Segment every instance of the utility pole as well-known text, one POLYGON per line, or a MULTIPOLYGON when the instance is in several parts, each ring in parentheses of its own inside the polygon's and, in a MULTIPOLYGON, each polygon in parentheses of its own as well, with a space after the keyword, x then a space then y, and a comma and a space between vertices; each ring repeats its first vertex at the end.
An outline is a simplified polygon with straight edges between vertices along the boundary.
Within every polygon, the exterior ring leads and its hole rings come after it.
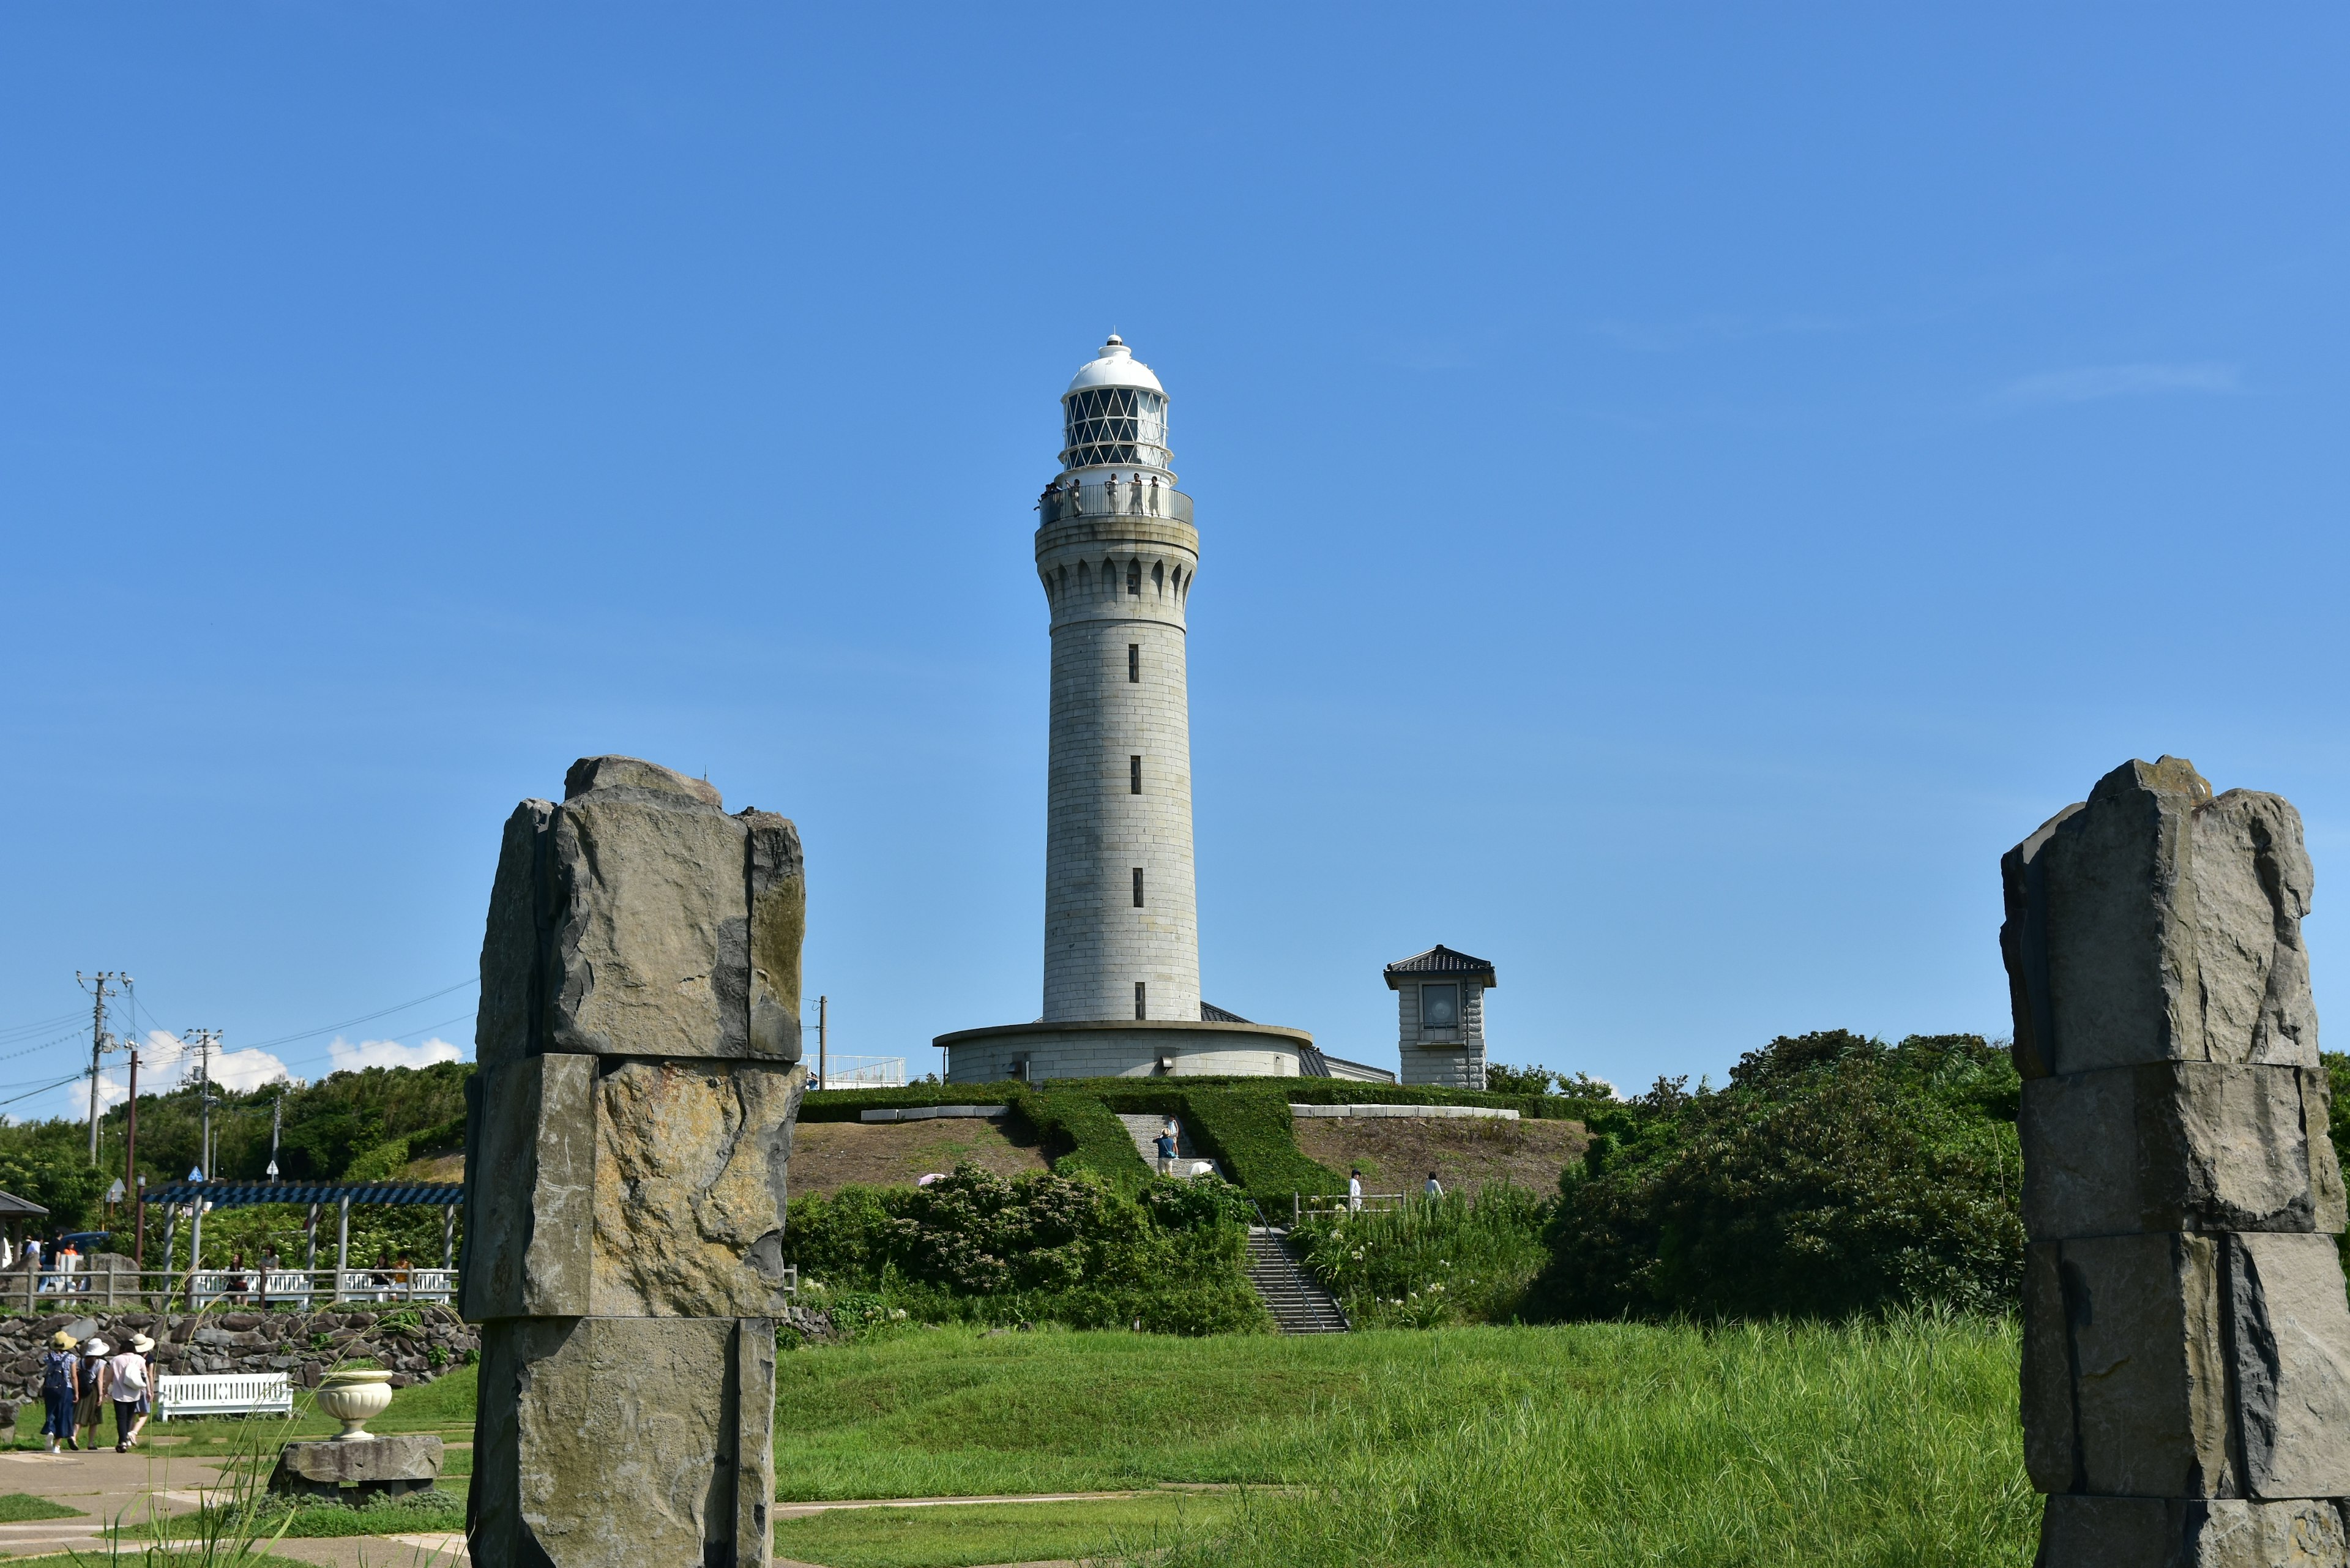
POLYGON ((272 1139, 270 1158, 266 1170, 266 1176, 272 1182, 279 1179, 278 1155, 282 1126, 282 1115, 284 1093, 282 1087, 273 1105, 272 1139))
POLYGON ((143 1266, 143 1181, 136 1167, 136 1152, 139 1055, 134 1037, 130 1053, 125 1168, 125 1180, 131 1191, 133 1207, 134 1276, 143 1266))
POLYGON ((209 1067, 211 1057, 217 1045, 220 1032, 210 1029, 191 1029, 185 1033, 192 1051, 195 1054, 200 1089, 201 1139, 200 1147, 200 1168, 203 1180, 213 1179, 213 1153, 210 1113, 214 1101, 210 1090, 209 1067))
POLYGON ((820 994, 818 1032, 819 1041, 819 1062, 816 1086, 820 1091, 827 1086, 828 1079, 827 1049, 827 1028, 828 997, 820 994))
POLYGON ((99 971, 88 977, 77 971, 77 982, 93 995, 93 1025, 88 1128, 89 1158, 93 1168, 99 1164, 98 1130, 99 1109, 99 1074, 103 1053, 115 1047, 106 1030, 106 1002, 109 996, 117 994, 116 984, 130 985, 131 977, 120 971, 99 971))

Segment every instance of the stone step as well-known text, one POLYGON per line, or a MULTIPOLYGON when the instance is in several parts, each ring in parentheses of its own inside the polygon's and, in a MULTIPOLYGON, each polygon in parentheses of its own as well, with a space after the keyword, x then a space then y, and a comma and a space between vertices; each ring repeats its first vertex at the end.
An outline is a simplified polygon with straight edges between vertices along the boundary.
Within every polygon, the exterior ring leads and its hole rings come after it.
POLYGON ((1170 1121, 1175 1126, 1178 1159, 1199 1161, 1220 1175, 1226 1174, 1199 1152, 1180 1118, 1147 1113, 1117 1113, 1120 1121, 1127 1128, 1139 1154, 1150 1169, 1158 1170, 1157 1139, 1170 1121))

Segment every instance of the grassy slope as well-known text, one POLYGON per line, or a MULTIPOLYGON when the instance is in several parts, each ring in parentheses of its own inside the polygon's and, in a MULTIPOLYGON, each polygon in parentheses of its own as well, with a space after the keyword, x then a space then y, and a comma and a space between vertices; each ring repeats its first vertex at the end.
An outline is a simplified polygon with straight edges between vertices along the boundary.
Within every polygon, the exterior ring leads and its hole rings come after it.
POLYGON ((1066 1504, 974 1505, 948 1508, 847 1510, 779 1522, 774 1543, 778 1558, 824 1564, 827 1568, 966 1568, 970 1565, 1135 1556, 1170 1543, 1187 1527, 1194 1531, 1211 1527, 1229 1514, 1231 1504, 1221 1497, 1175 1492, 1134 1499, 1066 1504))
POLYGON ((1038 1334, 979 1340, 950 1330, 782 1358, 776 1468, 787 1498, 1118 1488, 1165 1480, 1277 1482, 1306 1492, 1252 1494, 1229 1525, 1206 1533, 1178 1560, 1205 1563, 1399 1563, 2012 1564, 2028 1560, 2037 1509, 2024 1484, 2014 1415, 2015 1339, 2005 1325, 1922 1321, 1882 1328, 1759 1327, 1712 1332, 1620 1324, 1191 1341, 1118 1334, 1038 1334))

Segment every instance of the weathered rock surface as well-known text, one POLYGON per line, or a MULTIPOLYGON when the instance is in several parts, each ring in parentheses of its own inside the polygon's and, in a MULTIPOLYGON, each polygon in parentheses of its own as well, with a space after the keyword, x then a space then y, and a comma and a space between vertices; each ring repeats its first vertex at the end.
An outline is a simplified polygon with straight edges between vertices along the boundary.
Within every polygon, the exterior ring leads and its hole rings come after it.
POLYGON ((2224 1501, 2059 1496, 2048 1499, 2038 1560, 2043 1568, 2344 1568, 2350 1561, 2341 1505, 2334 1500, 2258 1502, 2224 1501))
POLYGON ((2027 1233, 2021 1405, 2028 1475, 2048 1497, 2041 1568, 2171 1564, 2205 1568, 2350 1567, 2340 1499, 2350 1498, 2350 1308, 2334 1237, 2345 1227, 2344 1180, 2327 1133, 2330 1106, 2300 929, 2314 883, 2297 813, 2281 797, 2242 790, 2215 796, 2189 763, 2169 757, 2120 767, 2002 860, 2007 918, 2001 933, 2014 1012, 2027 1233))
POLYGON ((594 758, 574 765, 560 805, 526 801, 508 823, 484 935, 483 1011, 468 1154, 481 1178, 469 1190, 466 1314, 485 1324, 468 1547, 478 1568, 604 1568, 650 1563, 754 1568, 767 1562, 776 1320, 803 1320, 788 1301, 781 1249, 793 1123, 800 1096, 799 969, 806 900, 800 844, 787 819, 754 810, 729 816, 712 786, 633 758, 594 758))
POLYGON ((420 1434, 377 1434, 369 1441, 312 1441, 287 1443, 268 1482, 272 1492, 344 1498, 358 1503, 372 1497, 431 1490, 441 1474, 444 1455, 442 1438, 420 1434))
POLYGON ((464 1314, 474 1322, 511 1316, 575 1316, 588 1311, 597 1135, 594 1058, 551 1054, 526 1057, 478 1072, 468 1084, 469 1168, 495 1178, 469 1184, 466 1207, 467 1258, 463 1282, 464 1314))
POLYGON ((800 1058, 799 951, 805 922, 804 865, 795 827, 785 817, 754 809, 728 816, 711 785, 635 758, 593 758, 573 765, 561 805, 525 800, 507 821, 485 929, 476 1055, 484 1069, 540 1051, 669 1057, 712 1056, 795 1061, 800 1058))
POLYGON ((2331 1096, 2323 1071, 2293 1067, 2208 1063, 2159 1063, 2033 1080, 2024 1085, 2019 1122, 2024 1152, 2023 1216, 2027 1231, 2035 1240, 2156 1231, 2262 1231, 2339 1232, 2345 1222, 2344 1182, 2327 1129, 2331 1096))
POLYGON ((737 1063, 629 1061, 597 1081, 593 1282, 588 1310, 598 1315, 782 1316, 788 1308, 781 1247, 791 1135, 806 1075, 798 1068, 737 1063))
POLYGON ((2088 801, 2057 815, 2002 861, 2008 919, 2001 936, 2014 1004, 2016 1062, 2027 1078, 2176 1059, 2317 1066, 2317 1025, 2298 923, 2308 909, 2313 878, 2298 814, 2281 796, 2235 790, 2216 798, 2189 762, 2166 756, 2155 763, 2127 763, 2097 783, 2088 801))
POLYGON ((558 1568, 636 1568, 637 1564, 764 1563, 769 1535, 775 1375, 774 1324, 769 1321, 682 1318, 512 1319, 486 1329, 471 1512, 473 1561, 484 1565, 545 1563, 558 1568))

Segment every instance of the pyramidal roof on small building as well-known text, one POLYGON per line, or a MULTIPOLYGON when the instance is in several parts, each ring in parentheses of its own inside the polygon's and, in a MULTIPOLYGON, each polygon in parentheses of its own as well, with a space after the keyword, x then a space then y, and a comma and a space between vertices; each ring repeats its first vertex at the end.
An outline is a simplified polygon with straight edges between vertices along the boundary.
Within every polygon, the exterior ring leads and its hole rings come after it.
POLYGON ((1385 972, 1391 989, 1403 981, 1403 978, 1434 974, 1455 974, 1476 977, 1488 988, 1497 987, 1498 982, 1493 965, 1489 961, 1465 954, 1440 944, 1424 951, 1386 966, 1385 972))

